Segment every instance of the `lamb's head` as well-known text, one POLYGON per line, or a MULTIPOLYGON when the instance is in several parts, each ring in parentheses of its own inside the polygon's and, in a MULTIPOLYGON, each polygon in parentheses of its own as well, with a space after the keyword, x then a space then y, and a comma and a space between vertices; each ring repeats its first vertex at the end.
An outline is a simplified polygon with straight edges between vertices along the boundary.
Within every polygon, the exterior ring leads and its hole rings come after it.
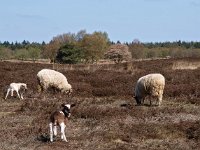
POLYGON ((62 112, 66 115, 64 116, 69 118, 71 115, 71 110, 70 112, 71 105, 69 104, 63 104, 60 106, 64 107, 62 108, 62 112))
POLYGON ((68 119, 71 115, 71 109, 70 111, 71 107, 74 107, 76 105, 74 104, 62 104, 61 107, 62 107, 62 111, 68 119))
POLYGON ((23 83, 21 83, 20 89, 24 91, 27 90, 27 84, 23 83))

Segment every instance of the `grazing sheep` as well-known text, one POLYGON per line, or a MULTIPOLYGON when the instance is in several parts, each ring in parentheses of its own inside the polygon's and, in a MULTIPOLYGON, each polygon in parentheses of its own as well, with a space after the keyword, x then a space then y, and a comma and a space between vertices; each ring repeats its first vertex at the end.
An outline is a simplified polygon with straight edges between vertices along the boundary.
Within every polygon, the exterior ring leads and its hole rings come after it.
POLYGON ((157 105, 160 106, 162 101, 163 93, 165 85, 165 79, 163 75, 156 73, 154 74, 149 74, 140 78, 139 79, 136 84, 135 93, 134 99, 135 98, 138 105, 143 104, 146 96, 150 95, 150 105, 152 105, 151 100, 151 96, 153 97, 157 97, 157 105))
POLYGON ((67 142, 67 140, 65 134, 65 128, 69 118, 71 115, 70 108, 76 105, 65 104, 60 105, 63 107, 62 110, 58 110, 53 113, 52 114, 50 117, 50 121, 49 125, 50 131, 50 141, 53 142, 53 135, 57 136, 57 126, 61 127, 60 128, 61 134, 61 139, 67 142))
POLYGON ((72 92, 72 87, 68 82, 66 77, 61 73, 54 70, 48 69, 42 69, 42 70, 38 72, 37 76, 38 82, 42 90, 46 90, 51 87, 52 88, 54 88, 62 92, 65 92, 70 95, 72 92))
POLYGON ((13 92, 16 91, 17 95, 18 95, 19 99, 23 99, 23 95, 25 92, 26 89, 27 91, 27 85, 24 83, 11 83, 8 88, 7 91, 5 98, 6 100, 9 93, 10 92, 11 92, 11 96, 13 96, 13 92))

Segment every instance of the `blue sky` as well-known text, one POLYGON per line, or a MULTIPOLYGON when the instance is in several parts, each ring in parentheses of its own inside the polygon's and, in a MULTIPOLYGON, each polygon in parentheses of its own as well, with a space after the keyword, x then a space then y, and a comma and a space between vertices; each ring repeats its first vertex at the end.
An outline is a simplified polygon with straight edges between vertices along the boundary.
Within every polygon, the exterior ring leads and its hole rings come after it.
POLYGON ((180 40, 185 41, 200 41, 200 0, 0 0, 0 41, 20 42, 24 40, 27 40, 31 42, 41 42, 43 41, 48 42, 55 36, 66 33, 76 33, 83 29, 90 33, 97 31, 107 32, 111 41, 131 42, 135 39, 138 39, 142 42, 151 42, 174 41, 180 40))

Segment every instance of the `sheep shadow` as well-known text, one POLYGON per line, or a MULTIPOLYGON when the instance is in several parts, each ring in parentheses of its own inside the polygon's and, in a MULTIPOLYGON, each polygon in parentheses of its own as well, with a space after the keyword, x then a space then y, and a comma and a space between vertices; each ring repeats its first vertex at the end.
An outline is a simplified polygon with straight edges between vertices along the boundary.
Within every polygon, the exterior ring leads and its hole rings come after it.
POLYGON ((138 107, 158 107, 158 105, 154 104, 151 105, 146 103, 144 104, 134 104, 124 103, 119 106, 126 108, 131 109, 135 106, 138 107))
POLYGON ((151 105, 147 103, 143 103, 145 104, 138 104, 140 105, 136 104, 135 106, 139 106, 148 107, 158 107, 158 105, 156 104, 151 104, 151 105))
POLYGON ((126 108, 131 109, 133 108, 133 105, 128 103, 124 103, 119 106, 126 108))

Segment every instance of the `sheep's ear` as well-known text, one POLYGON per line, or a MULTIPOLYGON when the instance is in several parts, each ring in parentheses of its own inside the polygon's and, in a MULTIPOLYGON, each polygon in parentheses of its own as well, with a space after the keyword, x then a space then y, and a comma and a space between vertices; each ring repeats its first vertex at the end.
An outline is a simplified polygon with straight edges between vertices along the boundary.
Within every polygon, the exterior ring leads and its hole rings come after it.
POLYGON ((137 96, 133 96, 134 99, 138 99, 137 96))

